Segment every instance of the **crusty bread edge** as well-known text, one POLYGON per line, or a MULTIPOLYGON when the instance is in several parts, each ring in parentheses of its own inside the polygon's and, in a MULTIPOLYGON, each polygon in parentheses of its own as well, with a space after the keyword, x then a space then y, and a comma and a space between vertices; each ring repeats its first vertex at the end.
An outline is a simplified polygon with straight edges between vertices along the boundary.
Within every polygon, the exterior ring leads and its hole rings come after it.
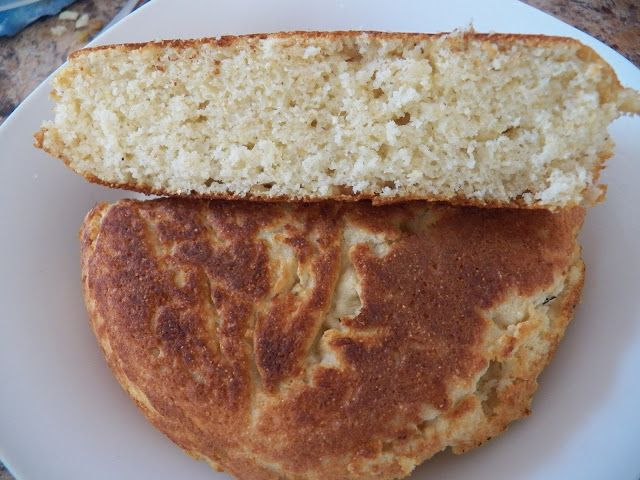
MULTIPOLYGON (((501 406, 497 415, 493 417, 471 438, 466 439, 464 443, 447 443, 441 439, 435 444, 428 441, 412 460, 413 465, 418 465, 449 446, 455 454, 461 454, 480 446, 507 429, 508 425, 512 422, 530 415, 532 398, 538 386, 537 378, 552 359, 569 323, 573 317, 575 308, 580 302, 585 275, 585 266, 581 256, 581 248, 576 244, 575 260, 567 267, 567 280, 563 291, 557 300, 561 302, 557 315, 552 320, 552 328, 544 332, 544 337, 549 340, 549 347, 544 355, 540 355, 531 363, 520 358, 525 345, 521 346, 517 353, 502 363, 525 365, 525 372, 520 371, 517 381, 503 389, 500 394, 501 406), (578 268, 578 278, 571 282, 570 271, 578 268)), ((160 415, 146 399, 140 397, 140 392, 126 375, 117 358, 100 339, 97 331, 98 325, 104 322, 94 303, 86 274, 88 265, 92 258, 101 223, 110 208, 122 202, 132 202, 132 200, 122 200, 113 204, 101 203, 95 206, 86 216, 80 232, 83 295, 89 318, 89 322, 108 365, 120 385, 151 423, 166 436, 180 447, 185 453, 193 458, 206 461, 216 471, 227 471, 240 478, 254 478, 262 480, 277 480, 273 473, 256 465, 252 467, 243 462, 237 465, 227 464, 220 459, 207 457, 171 434, 164 429, 165 423, 160 415)), ((465 414, 479 407, 463 401, 449 412, 454 429, 457 423, 461 423, 465 414)), ((393 477, 398 478, 397 473, 394 469, 393 477)), ((384 478, 384 472, 380 472, 380 478, 384 478)))
MULTIPOLYGON (((579 275, 574 283, 566 285, 558 300, 562 302, 557 315, 551 320, 553 327, 544 333, 550 343, 546 354, 538 357, 534 362, 527 363, 526 374, 517 376, 518 383, 514 383, 501 392, 501 406, 502 414, 492 418, 488 429, 466 443, 452 446, 452 451, 457 454, 464 453, 484 443, 507 429, 508 425, 512 422, 530 415, 533 396, 538 387, 537 379, 553 358, 570 322, 574 315, 575 309, 580 302, 585 278, 585 265, 579 253, 576 261, 568 267, 568 272, 577 267, 579 275)), ((505 360, 504 365, 521 363, 519 357, 526 345, 522 345, 514 357, 505 360)), ((566 282, 570 282, 568 277, 566 282)))

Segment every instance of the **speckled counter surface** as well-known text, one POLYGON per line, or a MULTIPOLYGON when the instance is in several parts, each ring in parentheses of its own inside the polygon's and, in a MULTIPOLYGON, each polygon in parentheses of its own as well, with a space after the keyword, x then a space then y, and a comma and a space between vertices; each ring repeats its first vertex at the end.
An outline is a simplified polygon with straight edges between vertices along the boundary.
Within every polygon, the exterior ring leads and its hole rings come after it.
POLYGON ((524 2, 550 14, 602 41, 623 55, 640 68, 640 0, 524 0, 524 2))
POLYGON ((80 0, 69 6, 67 10, 76 11, 80 15, 85 13, 89 15, 89 24, 76 30, 74 21, 59 20, 57 16, 44 18, 36 22, 15 36, 8 38, 4 37, 0 38, 0 124, 26 96, 54 70, 64 62, 69 52, 82 47, 102 29, 120 9, 127 0, 80 0), (55 36, 52 30, 63 26, 67 30, 55 36))
MULTIPOLYGON (((73 21, 66 21, 53 17, 42 19, 12 38, 0 38, 0 124, 29 93, 66 59, 69 52, 82 47, 107 24, 126 2, 126 0, 79 0, 66 9, 89 14, 89 24, 77 30, 73 21)), ((640 67, 640 2, 636 0, 524 0, 529 4, 552 15, 594 36, 621 53, 636 65, 640 67)), ((0 462, 0 480, 9 480, 13 478, 0 462)), ((5 435, 10 432, 0 432, 5 435)))

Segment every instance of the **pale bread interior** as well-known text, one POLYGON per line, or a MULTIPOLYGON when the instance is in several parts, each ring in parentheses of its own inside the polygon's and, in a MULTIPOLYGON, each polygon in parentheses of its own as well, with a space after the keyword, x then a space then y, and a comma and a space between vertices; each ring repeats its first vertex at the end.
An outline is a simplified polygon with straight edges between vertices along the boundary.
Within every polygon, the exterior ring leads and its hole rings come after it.
POLYGON ((491 205, 516 204, 549 208, 594 202, 601 195, 596 183, 600 166, 613 150, 606 127, 623 112, 640 110, 637 93, 621 87, 610 67, 589 48, 571 39, 519 36, 360 34, 296 34, 122 46, 78 52, 54 79, 55 119, 46 123, 39 139, 40 147, 59 157, 80 174, 112 185, 165 194, 248 197, 271 199, 373 198, 383 200, 423 198, 491 205))

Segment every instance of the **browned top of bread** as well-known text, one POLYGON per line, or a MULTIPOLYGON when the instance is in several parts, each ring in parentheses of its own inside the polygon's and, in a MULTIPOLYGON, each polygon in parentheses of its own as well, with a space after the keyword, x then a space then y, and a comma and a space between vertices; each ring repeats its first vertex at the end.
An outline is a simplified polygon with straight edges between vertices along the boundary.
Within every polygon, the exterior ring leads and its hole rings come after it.
POLYGON ((81 231, 83 280, 86 301, 96 336, 116 377, 154 424, 190 454, 245 479, 397 478, 408 474, 416 464, 450 445, 459 453, 502 431, 508 422, 527 413, 536 378, 560 339, 579 295, 583 270, 575 237, 584 217, 581 208, 557 212, 472 209, 414 203, 380 208, 361 203, 279 204, 175 200, 129 201, 99 205, 90 212, 81 231))

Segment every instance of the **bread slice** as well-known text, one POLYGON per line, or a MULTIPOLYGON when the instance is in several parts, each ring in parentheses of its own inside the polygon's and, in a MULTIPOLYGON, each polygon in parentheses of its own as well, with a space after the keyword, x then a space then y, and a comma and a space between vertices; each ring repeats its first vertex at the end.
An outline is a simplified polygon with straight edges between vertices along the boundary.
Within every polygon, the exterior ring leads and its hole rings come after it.
POLYGON ((528 414, 538 375, 551 358, 580 298, 584 269, 576 237, 585 213, 581 208, 557 211, 454 207, 422 202, 372 207, 369 202, 263 203, 163 199, 145 202, 127 200, 95 207, 87 217, 81 231, 83 293, 96 337, 115 376, 153 424, 191 455, 245 480, 379 480, 405 477, 421 462, 447 447, 460 454, 502 432, 510 422, 528 414))
POLYGON ((636 92, 621 87, 612 69, 593 50, 570 38, 495 34, 423 34, 364 32, 297 32, 107 46, 76 51, 54 79, 55 120, 46 123, 36 137, 38 146, 67 163, 73 170, 95 182, 156 194, 273 200, 372 199, 379 203, 410 199, 427 199, 477 205, 543 207, 550 208, 594 202, 603 196, 597 180, 604 161, 613 152, 606 126, 623 112, 639 112, 640 100, 636 92))

